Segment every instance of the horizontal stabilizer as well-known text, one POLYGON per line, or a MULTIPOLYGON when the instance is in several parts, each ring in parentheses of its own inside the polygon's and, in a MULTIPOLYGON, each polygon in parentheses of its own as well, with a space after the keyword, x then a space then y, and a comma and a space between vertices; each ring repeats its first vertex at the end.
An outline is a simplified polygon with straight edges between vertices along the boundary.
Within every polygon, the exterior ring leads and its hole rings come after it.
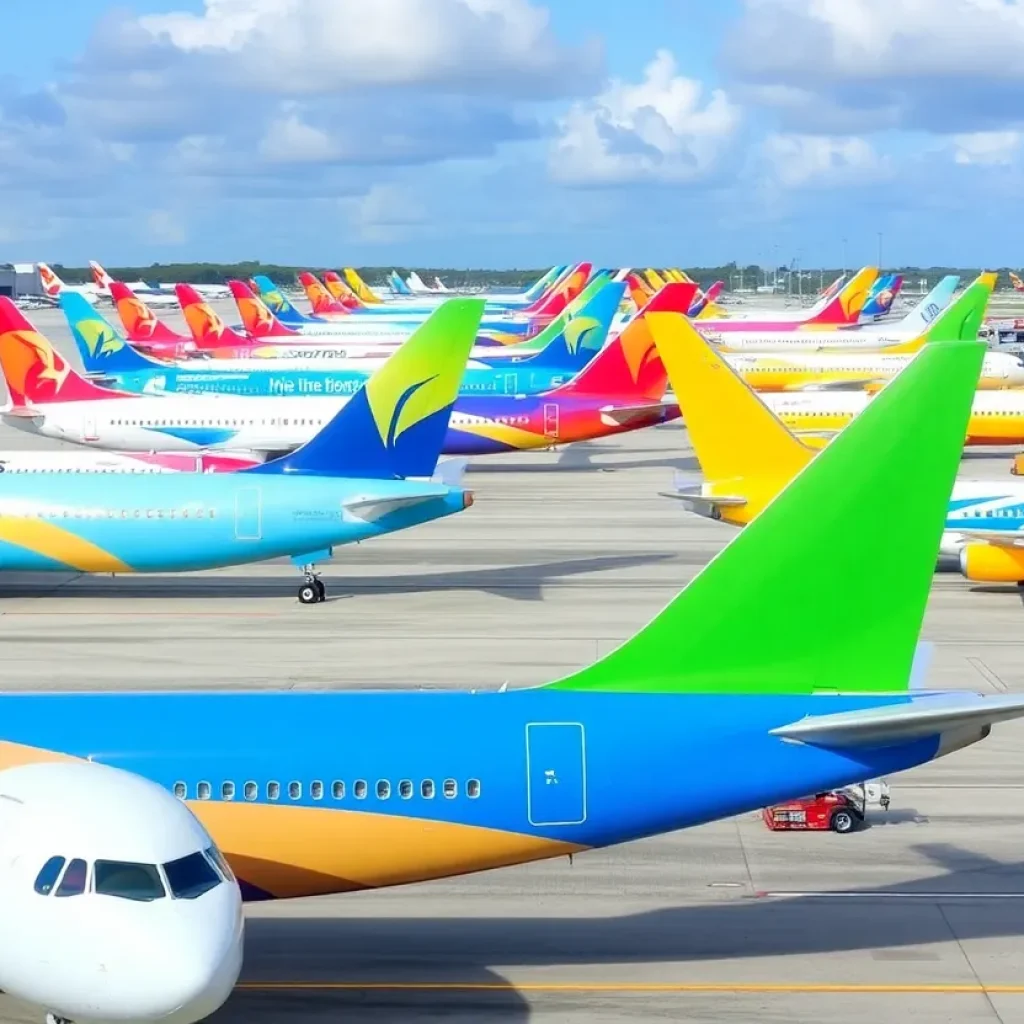
POLYGON ((701 504, 713 507, 738 507, 748 504, 748 499, 742 496, 718 495, 707 495, 697 491, 676 490, 657 492, 662 496, 696 504, 701 504))
POLYGON ((435 488, 418 492, 406 491, 399 495, 385 497, 381 496, 371 496, 351 499, 343 502, 343 509, 353 517, 368 522, 375 522, 394 512, 435 500, 443 500, 447 492, 447 488, 435 488))
POLYGON ((838 392, 861 391, 870 386, 883 385, 887 383, 887 378, 882 378, 875 376, 870 376, 857 379, 850 379, 831 381, 821 381, 787 388, 786 391, 811 392, 838 392))
POLYGON ((984 542, 996 546, 1009 548, 1014 547, 1024 547, 1024 533, 1015 530, 1011 531, 994 529, 988 530, 981 528, 974 528, 965 530, 953 529, 949 531, 969 540, 984 542))
POLYGON ((450 487, 460 487, 469 462, 467 458, 449 458, 439 462, 432 477, 432 481, 450 487))
POLYGON ((611 406, 600 409, 601 420, 607 425, 627 426, 634 421, 651 415, 674 410, 676 406, 675 401, 664 401, 640 404, 631 406, 611 406))
POLYGON ((931 736, 977 732, 979 740, 991 725, 1024 716, 1024 695, 986 696, 956 693, 917 698, 909 702, 819 716, 809 716, 797 722, 771 730, 771 734, 786 740, 819 746, 836 747, 884 746, 904 743, 917 739, 931 736))

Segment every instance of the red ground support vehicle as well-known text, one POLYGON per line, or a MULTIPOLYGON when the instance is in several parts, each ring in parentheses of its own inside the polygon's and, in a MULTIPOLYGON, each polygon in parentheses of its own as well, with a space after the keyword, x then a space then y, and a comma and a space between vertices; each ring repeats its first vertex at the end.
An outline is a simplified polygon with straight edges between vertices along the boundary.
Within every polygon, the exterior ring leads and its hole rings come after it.
POLYGON ((762 809, 762 818, 770 830, 831 830, 840 834, 847 834, 853 831, 865 820, 865 802, 857 800, 856 795, 848 790, 822 793, 762 809))

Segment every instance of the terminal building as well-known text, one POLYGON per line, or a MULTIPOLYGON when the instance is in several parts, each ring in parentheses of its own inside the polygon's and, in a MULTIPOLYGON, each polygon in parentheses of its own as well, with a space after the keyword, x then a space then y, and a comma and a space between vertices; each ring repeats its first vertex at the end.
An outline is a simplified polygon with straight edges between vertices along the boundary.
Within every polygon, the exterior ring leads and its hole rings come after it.
POLYGON ((26 297, 38 297, 44 295, 37 266, 33 263, 0 264, 0 295, 16 299, 26 297))

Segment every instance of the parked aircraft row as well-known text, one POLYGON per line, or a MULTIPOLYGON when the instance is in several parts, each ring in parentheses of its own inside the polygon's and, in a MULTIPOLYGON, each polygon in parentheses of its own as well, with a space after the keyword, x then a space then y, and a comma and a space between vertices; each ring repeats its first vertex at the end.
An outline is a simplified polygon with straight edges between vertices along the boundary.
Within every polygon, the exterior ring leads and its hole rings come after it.
MULTIPOLYGON (((930 690, 924 675, 920 629, 982 366, 984 346, 976 340, 945 340, 950 310, 917 356, 838 433, 811 451, 776 431, 774 444, 789 448, 768 491, 748 490, 761 509, 661 613, 606 657, 547 685, 516 691, 33 693, 3 695, 0 721, 0 989, 44 1009, 54 1020, 193 1023, 216 1011, 236 984, 243 958, 242 901, 319 895, 419 881, 569 855, 691 826, 926 763, 986 738, 993 725, 1024 715, 1024 697, 930 690)), ((442 306, 340 408, 321 432, 291 453, 233 473, 19 475, 0 491, 0 560, 34 557, 33 569, 80 564, 84 571, 146 571, 176 556, 201 565, 284 553, 307 565, 333 545, 464 510, 472 497, 436 461, 485 306, 481 300, 455 299, 442 306)), ((740 445, 763 406, 683 315, 653 306, 594 357, 584 374, 615 347, 626 366, 667 363, 688 418, 700 380, 718 375, 745 390, 732 431, 740 445), (654 346, 637 365, 621 339, 642 327, 654 346)), ((24 423, 44 427, 54 405, 93 402, 98 388, 74 372, 8 303, 0 302, 0 353, 24 423)), ((235 398, 114 393, 103 401, 137 409, 140 402, 230 404, 235 398)), ((718 480, 721 445, 711 449, 708 476, 718 480)), ((305 583, 303 600, 317 600, 316 576, 305 583)))

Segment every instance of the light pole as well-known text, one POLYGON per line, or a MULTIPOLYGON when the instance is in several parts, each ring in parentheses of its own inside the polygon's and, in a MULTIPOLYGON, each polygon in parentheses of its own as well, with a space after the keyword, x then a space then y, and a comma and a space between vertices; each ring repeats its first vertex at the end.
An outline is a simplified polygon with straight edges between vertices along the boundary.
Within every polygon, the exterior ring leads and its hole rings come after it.
POLYGON ((878 259, 877 266, 880 272, 882 268, 883 235, 883 232, 878 232, 878 259))

